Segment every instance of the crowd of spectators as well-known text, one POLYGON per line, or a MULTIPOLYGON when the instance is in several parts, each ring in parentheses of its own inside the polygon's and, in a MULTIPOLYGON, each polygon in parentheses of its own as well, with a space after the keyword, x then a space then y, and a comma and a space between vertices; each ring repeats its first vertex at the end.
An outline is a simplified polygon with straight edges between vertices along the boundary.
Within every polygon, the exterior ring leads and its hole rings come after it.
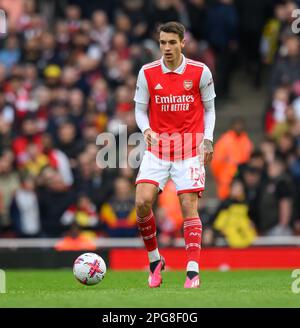
MULTIPOLYGON (((262 152, 253 152, 250 140, 248 158, 237 163, 227 183, 227 190, 237 171, 245 186, 245 196, 254 207, 250 212, 265 218, 270 215, 265 206, 272 206, 280 199, 290 199, 293 192, 287 172, 288 168, 298 194, 300 177, 300 68, 299 37, 291 32, 291 11, 298 6, 295 1, 197 0, 110 0, 92 1, 70 0, 58 1, 18 0, 11 11, 7 1, 8 33, 0 42, 0 237, 61 237, 67 232, 78 234, 78 229, 88 236, 136 236, 134 200, 134 181, 137 172, 133 168, 101 169, 96 162, 97 151, 96 138, 101 133, 107 131, 117 135, 119 123, 127 124, 128 134, 136 131, 133 99, 137 74, 141 66, 160 57, 156 29, 160 23, 175 20, 182 22, 187 28, 185 53, 187 57, 205 62, 213 72, 218 99, 231 99, 231 81, 237 65, 248 67, 257 86, 260 80, 259 73, 262 65, 272 65, 270 96, 271 101, 265 116, 266 139, 259 147, 262 152), (256 200, 256 184, 262 184, 263 197, 259 204, 256 200), (284 183, 280 178, 273 189, 268 184, 273 177, 285 175, 284 183), (266 199, 269 188, 273 190, 273 199, 266 199), (261 161, 264 169, 251 167, 261 161), (243 171, 239 170, 238 164, 242 164, 243 171)), ((170 197, 159 199, 157 211, 161 242, 168 242, 172 237, 181 235, 181 216, 168 205, 172 204, 173 186, 169 184, 164 194, 170 197)), ((263 234, 271 227, 271 223, 262 222, 258 229, 263 234)), ((283 211, 297 202, 283 202, 283 211)), ((225 193, 220 199, 225 200, 229 193, 225 193)), ((257 223, 258 218, 253 215, 252 220, 257 223)), ((285 222, 292 222, 285 216, 285 222)))
MULTIPOLYGON (((296 175, 298 164, 296 147, 292 152, 290 147, 294 144, 295 140, 290 134, 283 134, 278 142, 268 135, 255 149, 249 136, 245 130, 243 119, 236 119, 229 130, 220 137, 215 146, 215 155, 212 162, 212 170, 217 186, 217 192, 221 201, 217 210, 207 224, 213 228, 220 227, 230 229, 228 237, 233 239, 232 243, 237 242, 241 236, 246 237, 254 227, 256 234, 271 236, 289 236, 300 233, 299 228, 300 218, 298 197, 299 193, 299 180, 296 175), (231 142, 228 148, 228 141, 231 142), (224 170, 220 171, 223 166, 224 170)), ((247 243, 247 238, 240 241, 247 243)))
POLYGON ((224 216, 224 207, 228 219, 235 216, 234 211, 227 210, 237 204, 246 206, 248 210, 247 215, 260 235, 287 236, 300 234, 300 210, 299 203, 300 181, 300 76, 300 36, 299 31, 294 23, 296 17, 295 13, 300 4, 293 1, 281 1, 275 3, 273 9, 273 15, 266 20, 262 29, 259 48, 257 49, 260 59, 257 63, 261 68, 265 66, 270 70, 268 102, 263 118, 264 139, 257 145, 253 145, 249 136, 245 130, 244 123, 239 119, 235 120, 230 128, 217 142, 215 146, 215 153, 212 165, 212 170, 217 186, 217 193, 222 202, 214 218, 217 219, 224 216), (238 182, 240 186, 238 193, 236 192, 238 182), (229 141, 231 147, 227 147, 229 141), (220 171, 222 166, 222 175, 220 171))

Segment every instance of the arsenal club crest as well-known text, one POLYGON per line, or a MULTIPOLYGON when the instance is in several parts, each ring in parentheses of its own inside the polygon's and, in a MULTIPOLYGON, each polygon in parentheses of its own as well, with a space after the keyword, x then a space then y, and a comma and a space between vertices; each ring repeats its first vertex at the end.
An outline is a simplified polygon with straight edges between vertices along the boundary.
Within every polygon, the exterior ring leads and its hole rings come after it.
POLYGON ((188 91, 188 90, 192 89, 193 85, 193 81, 191 80, 184 80, 183 84, 184 88, 184 89, 188 91))

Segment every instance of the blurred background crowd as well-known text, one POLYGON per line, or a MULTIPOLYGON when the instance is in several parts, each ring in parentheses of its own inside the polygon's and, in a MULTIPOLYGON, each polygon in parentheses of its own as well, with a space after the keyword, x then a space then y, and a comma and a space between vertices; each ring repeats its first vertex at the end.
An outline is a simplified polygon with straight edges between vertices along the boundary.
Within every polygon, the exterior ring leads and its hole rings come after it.
MULTIPOLYGON (((92 1, 74 0, 19 0, 11 1, 0 0, 0 7, 5 9, 8 17, 8 35, 0 39, 0 237, 66 237, 65 243, 79 237, 84 243, 96 236, 133 237, 139 235, 135 224, 134 187, 136 171, 130 168, 102 169, 96 165, 96 156, 99 148, 96 144, 97 135, 106 131, 118 136, 120 123, 127 124, 128 134, 138 131, 135 121, 133 99, 137 74, 141 66, 160 57, 155 28, 161 23, 173 20, 179 21, 187 27, 185 56, 206 63, 213 72, 217 96, 217 113, 223 102, 230 102, 232 78, 237 70, 246 70, 248 79, 256 89, 268 83, 268 104, 261 103, 262 128, 265 138, 255 145, 245 130, 243 118, 234 119, 228 131, 215 140, 215 152, 211 170, 216 186, 216 197, 219 201, 214 211, 207 211, 203 201, 199 210, 208 233, 203 242, 211 244, 219 233, 228 237, 228 243, 234 246, 246 245, 248 239, 237 232, 243 230, 250 240, 256 235, 271 235, 286 236, 300 234, 300 212, 299 203, 300 179, 300 38, 291 28, 297 17, 292 14, 300 5, 299 1, 261 0, 111 0, 92 1)), ((182 236, 182 219, 173 183, 169 183, 157 202, 156 213, 161 244, 170 244, 174 237, 182 236)))

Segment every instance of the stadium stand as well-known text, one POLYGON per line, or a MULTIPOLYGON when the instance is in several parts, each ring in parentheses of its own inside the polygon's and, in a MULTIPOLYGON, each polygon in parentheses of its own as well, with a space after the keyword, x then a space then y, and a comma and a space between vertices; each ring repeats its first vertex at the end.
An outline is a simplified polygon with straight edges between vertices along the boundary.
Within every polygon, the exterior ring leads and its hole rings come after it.
MULTIPOLYGON (((292 32, 292 11, 300 6, 298 1, 260 1, 249 9, 249 1, 211 0, 119 1, 115 0, 89 1, 74 0, 54 1, 17 0, 12 7, 10 1, 1 1, 9 20, 7 37, 0 39, 0 245, 26 245, 26 241, 17 238, 29 238, 31 247, 45 245, 53 248, 61 238, 84 236, 92 242, 91 248, 106 237, 137 237, 137 231, 134 225, 133 191, 136 169, 129 168, 103 169, 96 164, 97 151, 96 140, 99 133, 110 132, 118 137, 120 124, 126 124, 129 134, 138 131, 135 123, 133 99, 137 74, 140 66, 160 57, 155 31, 158 24, 171 20, 179 20, 188 27, 186 55, 193 59, 205 62, 213 72, 217 91, 217 118, 238 116, 247 120, 248 116, 234 104, 239 95, 234 92, 237 84, 251 83, 254 93, 263 94, 263 100, 256 99, 257 107, 252 109, 260 119, 252 123, 260 127, 259 138, 251 130, 252 122, 246 122, 250 130, 247 140, 249 145, 241 159, 234 158, 238 150, 232 154, 228 175, 220 174, 226 181, 226 190, 222 193, 209 192, 199 209, 205 226, 204 245, 228 245, 230 237, 214 227, 223 202, 232 203, 233 186, 237 180, 241 182, 243 191, 237 201, 243 202, 248 209, 249 219, 258 237, 251 244, 298 245, 300 232, 300 45, 299 34, 292 32), (218 12, 218 21, 211 17, 218 12), (231 105, 237 108, 233 114, 231 105), (51 241, 42 238, 56 238, 51 241), (38 238, 37 243, 31 238, 38 238)), ((182 236, 180 214, 168 207, 174 204, 161 196, 156 207, 161 245, 176 245, 182 236)), ((226 146, 222 142, 227 136, 215 139, 215 161, 226 146)), ((212 163, 212 176, 207 182, 219 187, 220 173, 212 163)), ((241 102, 251 104, 251 94, 244 94, 241 102)), ((229 129, 227 124, 215 132, 217 136, 229 129)), ((128 243, 135 248, 137 241, 129 238, 128 243)), ((241 135, 232 131, 231 138, 239 139, 241 135)), ((116 247, 118 238, 110 242, 116 247)), ((238 223, 233 230, 239 230, 238 223)))

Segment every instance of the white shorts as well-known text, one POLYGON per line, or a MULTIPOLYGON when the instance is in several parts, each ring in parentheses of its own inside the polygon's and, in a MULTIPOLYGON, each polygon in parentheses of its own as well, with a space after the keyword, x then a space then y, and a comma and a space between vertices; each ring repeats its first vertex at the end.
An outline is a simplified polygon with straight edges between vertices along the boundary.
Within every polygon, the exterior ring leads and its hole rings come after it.
POLYGON ((148 151, 145 151, 136 181, 136 184, 143 183, 150 183, 155 185, 162 191, 169 178, 171 178, 175 184, 176 188, 178 194, 197 192, 201 197, 205 184, 205 169, 203 164, 200 160, 200 156, 194 157, 179 161, 168 161, 160 159, 148 151))

